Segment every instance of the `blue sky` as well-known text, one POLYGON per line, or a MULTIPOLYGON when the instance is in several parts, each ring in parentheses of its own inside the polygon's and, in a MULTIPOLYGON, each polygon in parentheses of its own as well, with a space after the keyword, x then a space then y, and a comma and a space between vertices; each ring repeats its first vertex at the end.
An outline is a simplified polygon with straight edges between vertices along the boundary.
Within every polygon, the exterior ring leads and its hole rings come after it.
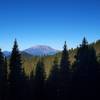
POLYGON ((57 49, 62 49, 65 40, 67 41, 68 47, 68 48, 75 47, 79 44, 81 43, 83 36, 87 37, 88 41, 91 42, 100 39, 100 0, 0 0, 0 47, 4 50, 11 50, 12 48, 14 39, 17 38, 20 50, 21 49, 22 50, 32 46, 41 44, 50 46, 57 49))

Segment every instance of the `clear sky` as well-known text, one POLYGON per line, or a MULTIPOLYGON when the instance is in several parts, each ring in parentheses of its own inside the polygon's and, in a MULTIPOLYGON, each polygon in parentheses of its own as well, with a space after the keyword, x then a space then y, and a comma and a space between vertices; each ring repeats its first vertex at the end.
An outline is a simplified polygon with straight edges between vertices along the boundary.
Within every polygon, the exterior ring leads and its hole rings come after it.
POLYGON ((79 44, 80 44, 83 37, 87 37, 88 41, 91 42, 100 39, 100 0, 0 0, 0 47, 4 50, 11 50, 12 48, 13 42, 15 38, 17 38, 20 50, 21 49, 22 50, 35 45, 41 44, 50 46, 57 49, 62 49, 65 40, 67 41, 68 47, 68 48, 75 47, 79 44))

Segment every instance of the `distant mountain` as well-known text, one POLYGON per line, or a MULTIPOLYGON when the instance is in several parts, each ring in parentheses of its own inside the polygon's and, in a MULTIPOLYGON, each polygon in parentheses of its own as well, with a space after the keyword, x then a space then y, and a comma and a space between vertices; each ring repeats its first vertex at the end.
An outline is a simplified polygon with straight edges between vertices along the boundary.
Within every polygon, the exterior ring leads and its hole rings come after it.
MULTIPOLYGON (((21 53, 22 57, 26 57, 29 58, 34 56, 32 55, 30 55, 30 54, 23 51, 21 53)), ((12 53, 8 51, 4 51, 3 53, 5 57, 9 58, 11 54, 12 53)))
POLYGON ((33 56, 23 51, 22 50, 21 54, 23 58, 32 58, 33 56))
POLYGON ((4 56, 6 56, 7 57, 11 55, 11 52, 7 51, 5 51, 3 52, 4 56))
MULTIPOLYGON (((22 56, 25 57, 29 57, 38 56, 49 55, 53 55, 57 53, 61 56, 61 52, 58 50, 52 48, 48 46, 42 45, 37 45, 39 46, 34 46, 30 48, 26 49, 22 51, 21 52, 22 56)), ((100 40, 97 40, 97 41, 90 44, 91 45, 95 48, 97 56, 100 55, 100 40)), ((77 50, 75 47, 75 49, 71 49, 69 50, 69 54, 71 61, 75 61, 73 60, 77 50)), ((3 54, 7 57, 9 57, 11 54, 12 53, 8 51, 4 51, 3 54)))
POLYGON ((48 46, 42 45, 37 45, 39 46, 34 46, 23 51, 31 55, 38 56, 49 55, 53 55, 59 52, 59 51, 48 46))

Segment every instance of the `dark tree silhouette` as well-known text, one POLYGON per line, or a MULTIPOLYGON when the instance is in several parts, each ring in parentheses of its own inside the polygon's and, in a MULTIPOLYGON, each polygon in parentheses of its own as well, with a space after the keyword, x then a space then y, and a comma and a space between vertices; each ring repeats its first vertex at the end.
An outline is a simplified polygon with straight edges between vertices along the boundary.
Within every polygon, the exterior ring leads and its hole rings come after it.
POLYGON ((3 92, 2 94, 4 81, 4 75, 3 77, 4 72, 3 67, 4 69, 4 57, 2 52, 0 48, 0 99, 2 100, 3 98, 3 92))
POLYGON ((8 73, 8 64, 6 56, 4 59, 5 59, 4 62, 4 75, 5 81, 7 81, 8 73))
POLYGON ((97 89, 96 87, 97 91, 97 98, 100 99, 100 54, 98 54, 98 61, 97 74, 97 89))
POLYGON ((29 90, 30 100, 34 100, 32 99, 35 98, 35 83, 34 78, 35 78, 34 74, 34 70, 32 70, 30 74, 29 85, 29 90))
POLYGON ((96 56, 96 52, 93 46, 94 45, 89 45, 86 39, 84 38, 81 45, 75 50, 76 55, 75 56, 75 61, 73 65, 72 63, 72 67, 71 66, 69 59, 69 55, 71 51, 68 52, 66 42, 65 42, 60 61, 59 63, 58 57, 60 57, 59 54, 55 56, 52 67, 49 77, 46 77, 45 68, 44 68, 46 64, 43 58, 38 59, 38 60, 35 71, 33 69, 31 72, 30 77, 26 76, 23 66, 22 67, 21 53, 18 48, 17 42, 15 39, 13 49, 11 55, 9 63, 9 67, 7 61, 9 58, 4 57, 3 53, 2 52, 0 48, 0 100, 41 100, 39 99, 48 100, 74 100, 74 99, 78 100, 93 99, 95 100, 97 96, 100 98, 99 93, 100 95, 100 54, 96 56), (70 70, 69 66, 73 69, 70 70))
POLYGON ((60 79, 59 74, 60 76, 59 71, 59 67, 57 55, 54 60, 52 68, 50 74, 48 78, 47 85, 47 92, 46 92, 48 96, 48 100, 51 99, 49 100, 55 99, 53 100, 57 100, 59 96, 59 81, 60 81, 59 77, 60 79))
POLYGON ((3 54, 0 48, 0 100, 6 100, 7 94, 7 63, 6 59, 5 59, 3 54))
POLYGON ((63 52, 62 50, 62 55, 60 65, 60 94, 58 94, 62 97, 60 98, 64 100, 65 99, 67 99, 68 95, 69 81, 69 68, 70 64, 69 60, 69 56, 66 43, 65 41, 63 52))
POLYGON ((68 72, 70 63, 69 61, 69 57, 67 48, 66 41, 64 45, 64 50, 62 52, 62 56, 60 66, 60 70, 63 72, 68 72))
POLYGON ((38 62, 36 68, 34 80, 35 82, 35 100, 39 100, 44 98, 44 89, 45 79, 46 77, 44 67, 43 58, 41 58, 38 62))
POLYGON ((22 99, 22 90, 23 84, 24 80, 23 82, 24 78, 23 71, 21 60, 21 55, 18 49, 17 41, 15 39, 14 44, 11 56, 10 61, 10 66, 9 70, 10 70, 9 76, 9 80, 10 92, 10 96, 11 98, 10 99, 14 100, 18 100, 22 99))
POLYGON ((77 67, 73 76, 73 98, 75 98, 75 97, 80 100, 81 99, 86 99, 88 97, 95 97, 96 93, 96 69, 97 65, 96 54, 94 49, 91 45, 91 48, 88 44, 87 40, 84 38, 82 42, 82 46, 81 44, 79 48, 78 49, 76 57, 75 55, 76 60, 74 65, 77 67))
POLYGON ((7 58, 5 56, 4 60, 5 58, 4 63, 4 73, 3 71, 4 75, 4 100, 7 100, 8 96, 8 67, 7 58))
POLYGON ((100 52, 98 55, 98 62, 100 65, 100 52))

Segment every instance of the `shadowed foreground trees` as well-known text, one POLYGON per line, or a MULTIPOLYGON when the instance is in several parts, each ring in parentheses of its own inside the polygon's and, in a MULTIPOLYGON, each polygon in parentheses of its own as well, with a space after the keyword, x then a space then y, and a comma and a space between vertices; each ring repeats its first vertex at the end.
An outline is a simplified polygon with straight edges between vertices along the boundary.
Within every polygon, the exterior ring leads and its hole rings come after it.
POLYGON ((10 69, 9 76, 9 91, 10 99, 13 100, 19 100, 23 99, 23 94, 21 93, 23 93, 24 79, 24 75, 22 65, 21 59, 21 55, 18 49, 17 41, 15 40, 12 52, 10 60, 9 71, 10 69))
POLYGON ((45 83, 45 77, 46 79, 44 67, 43 59, 39 59, 38 63, 37 64, 35 73, 34 82, 34 87, 35 85, 34 92, 35 90, 34 95, 35 99, 38 100, 41 98, 44 99, 45 96, 44 92, 45 88, 44 89, 45 85, 44 87, 45 83))
POLYGON ((76 70, 74 71, 72 83, 72 93, 71 97, 75 98, 76 99, 80 99, 78 100, 90 98, 92 99, 93 97, 95 100, 96 94, 96 70, 97 66, 96 53, 94 49, 94 48, 89 46, 88 43, 85 38, 84 38, 82 42, 82 46, 81 44, 80 47, 78 49, 76 56, 75 55, 76 60, 74 64, 74 65, 76 68, 76 70))
POLYGON ((7 83, 8 85, 7 80, 7 61, 5 57, 4 59, 4 56, 0 48, 0 100, 6 100, 7 98, 7 83))
POLYGON ((61 99, 65 100, 68 99, 68 94, 69 86, 70 78, 69 80, 70 76, 69 67, 70 65, 68 52, 66 43, 65 41, 63 52, 62 50, 62 55, 61 59, 60 64, 58 64, 58 60, 57 57, 55 57, 54 64, 53 64, 50 76, 49 75, 47 86, 48 84, 47 88, 48 87, 47 89, 49 90, 46 90, 50 92, 48 92, 49 98, 50 100, 53 99, 57 99, 61 100, 61 99))
POLYGON ((96 86, 97 92, 97 98, 99 98, 100 100, 100 53, 99 56, 98 63, 99 61, 98 65, 97 70, 97 82, 96 80, 97 84, 96 86))
POLYGON ((49 76, 47 81, 46 88, 47 100, 52 100, 53 99, 57 100, 59 98, 59 94, 60 84, 59 85, 60 77, 59 79, 60 72, 59 74, 60 68, 59 67, 57 55, 54 60, 52 68, 49 76))
POLYGON ((60 98, 61 99, 65 100, 69 98, 67 98, 68 96, 69 84, 70 78, 69 80, 70 76, 69 72, 70 74, 69 70, 70 64, 69 60, 69 56, 66 43, 65 41, 63 52, 62 50, 62 55, 60 65, 60 92, 59 90, 60 94, 59 92, 60 98))
POLYGON ((7 59, 6 59, 0 49, 0 100, 41 100, 39 99, 48 100, 77 100, 93 99, 91 98, 96 99, 97 95, 97 93, 99 97, 99 92, 95 89, 98 89, 100 92, 100 63, 97 62, 96 52, 92 46, 88 44, 87 40, 84 38, 81 45, 78 47, 77 52, 75 58, 76 59, 73 65, 73 72, 69 70, 71 65, 69 61, 69 56, 66 43, 65 41, 63 52, 62 50, 62 55, 59 63, 58 57, 56 56, 53 63, 51 71, 49 77, 46 77, 46 75, 44 67, 44 59, 41 57, 38 61, 37 66, 36 64, 36 69, 32 71, 30 77, 26 77, 25 74, 22 64, 21 55, 19 50, 18 49, 17 41, 15 40, 12 52, 10 59, 9 70, 7 70, 8 68, 7 59))

